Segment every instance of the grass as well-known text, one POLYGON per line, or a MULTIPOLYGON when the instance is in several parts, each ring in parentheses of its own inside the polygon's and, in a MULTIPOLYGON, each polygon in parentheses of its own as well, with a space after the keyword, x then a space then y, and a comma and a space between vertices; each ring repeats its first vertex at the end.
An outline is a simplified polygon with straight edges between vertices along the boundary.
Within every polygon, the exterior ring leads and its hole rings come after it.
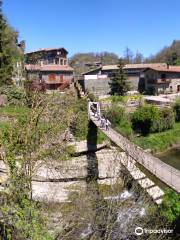
POLYGON ((121 102, 121 103, 125 103, 129 100, 138 100, 143 96, 139 94, 140 95, 133 95, 117 96, 111 96, 107 98, 103 99, 101 99, 102 102, 106 102, 107 101, 116 103, 121 102))
POLYGON ((144 149, 151 149, 154 153, 161 152, 168 149, 169 148, 174 144, 179 144, 180 142, 180 122, 176 123, 175 122, 174 128, 163 132, 150 134, 148 136, 144 137, 138 137, 134 138, 134 143, 138 145, 144 149))
POLYGON ((19 106, 8 106, 4 107, 0 107, 0 116, 15 117, 21 117, 27 115, 30 110, 28 109, 30 108, 19 106))
POLYGON ((0 132, 1 132, 5 131, 11 127, 11 123, 10 122, 6 122, 2 121, 4 122, 0 122, 0 132))

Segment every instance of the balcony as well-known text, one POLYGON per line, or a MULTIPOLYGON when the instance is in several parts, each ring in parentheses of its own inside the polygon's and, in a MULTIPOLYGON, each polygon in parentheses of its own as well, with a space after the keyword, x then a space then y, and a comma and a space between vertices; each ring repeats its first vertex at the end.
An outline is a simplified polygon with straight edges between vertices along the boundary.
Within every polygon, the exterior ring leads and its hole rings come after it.
POLYGON ((158 78, 156 83, 159 84, 170 84, 171 83, 171 79, 163 78, 159 79, 158 78))

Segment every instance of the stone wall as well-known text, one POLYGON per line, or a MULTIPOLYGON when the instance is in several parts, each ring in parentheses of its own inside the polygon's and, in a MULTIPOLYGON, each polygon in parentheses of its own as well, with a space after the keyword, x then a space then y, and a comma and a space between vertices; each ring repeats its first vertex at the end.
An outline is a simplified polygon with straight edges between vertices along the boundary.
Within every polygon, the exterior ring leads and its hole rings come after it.
POLYGON ((110 80, 110 78, 105 78, 107 79, 92 79, 84 80, 84 85, 85 91, 93 92, 94 94, 99 95, 105 95, 109 94, 110 90, 109 84, 110 80))
MULTIPOLYGON (((86 92, 87 91, 92 92, 96 95, 108 95, 110 93, 110 89, 109 82, 111 81, 110 78, 104 78, 100 79, 88 79, 84 80, 83 84, 84 84, 83 86, 86 92)), ((139 78, 138 76, 128 76, 128 82, 129 80, 131 90, 138 90, 139 78)))

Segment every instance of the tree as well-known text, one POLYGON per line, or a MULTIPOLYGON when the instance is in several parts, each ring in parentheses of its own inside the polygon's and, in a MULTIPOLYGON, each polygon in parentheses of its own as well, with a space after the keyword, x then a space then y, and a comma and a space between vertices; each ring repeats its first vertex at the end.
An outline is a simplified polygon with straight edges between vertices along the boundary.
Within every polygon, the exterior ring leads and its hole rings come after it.
POLYGON ((117 71, 113 73, 113 76, 110 82, 109 83, 111 90, 111 94, 114 95, 120 95, 122 96, 126 94, 126 92, 130 90, 130 86, 128 81, 127 80, 127 76, 124 69, 124 62, 121 58, 120 60, 119 58, 118 69, 117 71))
POLYGON ((143 55, 138 51, 137 50, 135 57, 134 56, 134 61, 133 62, 138 64, 143 62, 143 55))
POLYGON ((72 56, 70 60, 70 64, 75 70, 75 75, 78 77, 82 77, 82 73, 98 67, 102 64, 102 65, 117 64, 118 60, 118 56, 114 53, 108 52, 92 53, 94 52, 90 53, 78 53, 72 56))
POLYGON ((11 82, 12 72, 13 71, 12 60, 11 56, 10 56, 8 51, 7 46, 9 42, 8 36, 7 36, 6 32, 7 24, 4 18, 2 11, 2 1, 0 1, 0 85, 5 85, 3 84, 9 83, 11 82))
POLYGON ((158 53, 153 56, 150 57, 145 61, 150 62, 163 62, 167 63, 171 65, 180 65, 180 40, 174 40, 170 46, 167 46, 160 50, 158 53))
POLYGON ((18 33, 12 29, 13 28, 9 26, 3 14, 2 9, 2 0, 0 0, 0 86, 4 85, 8 85, 12 84, 13 67, 13 63, 17 61, 22 54, 21 50, 17 47, 18 42, 17 37, 18 37, 18 33))
POLYGON ((127 46, 124 52, 124 59, 126 64, 129 64, 133 62, 133 53, 127 46))

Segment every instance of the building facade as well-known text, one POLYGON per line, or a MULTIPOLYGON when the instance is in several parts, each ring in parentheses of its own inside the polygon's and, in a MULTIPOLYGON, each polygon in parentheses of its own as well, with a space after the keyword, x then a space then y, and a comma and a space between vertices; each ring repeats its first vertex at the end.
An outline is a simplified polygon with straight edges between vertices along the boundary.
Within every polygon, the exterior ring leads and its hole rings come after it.
POLYGON ((27 72, 28 80, 33 83, 32 84, 33 88, 49 90, 63 90, 68 87, 70 86, 70 85, 73 81, 73 68, 69 66, 68 61, 67 55, 68 53, 66 49, 62 48, 54 48, 52 49, 41 49, 37 51, 28 53, 26 55, 26 65, 25 67, 27 72))
POLYGON ((145 88, 146 91, 149 92, 153 91, 156 93, 176 93, 180 92, 180 67, 170 66, 165 67, 167 68, 148 68, 144 70, 145 88))
MULTIPOLYGON (((105 66, 102 66, 84 73, 83 74, 83 79, 79 81, 85 91, 93 92, 97 95, 104 95, 109 94, 110 90, 109 83, 111 79, 113 73, 118 70, 118 66, 116 65, 109 65, 105 66)), ((150 64, 128 64, 124 66, 124 69, 127 75, 128 81, 130 84, 132 92, 133 91, 139 91, 142 86, 144 89, 144 75, 143 71, 147 68, 150 67, 154 67, 158 68, 167 67, 167 64, 163 63, 154 63, 150 64)))

